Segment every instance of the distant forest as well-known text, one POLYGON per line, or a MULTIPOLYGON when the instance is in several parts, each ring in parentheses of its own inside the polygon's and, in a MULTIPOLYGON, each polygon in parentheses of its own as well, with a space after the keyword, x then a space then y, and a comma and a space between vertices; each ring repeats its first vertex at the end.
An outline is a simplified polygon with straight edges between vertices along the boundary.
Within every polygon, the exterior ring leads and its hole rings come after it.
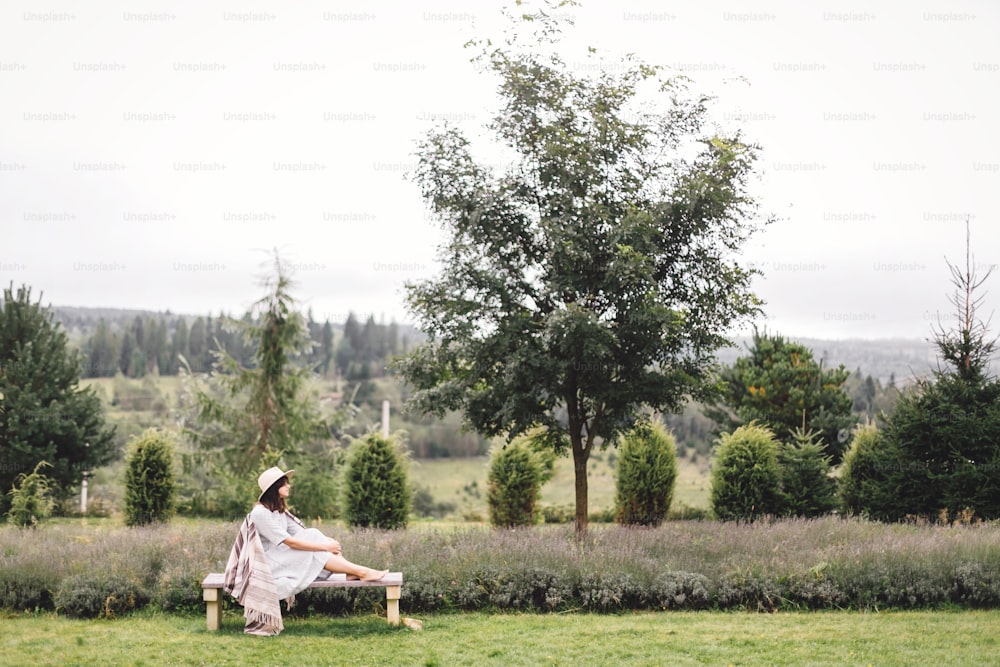
MULTIPOLYGON (((53 316, 63 327, 82 354, 82 378, 111 377, 119 374, 140 379, 148 374, 177 375, 184 358, 193 372, 208 372, 214 360, 213 351, 222 348, 244 365, 251 366, 253 352, 227 314, 198 316, 111 309, 52 307, 53 316)), ((372 316, 362 323, 351 313, 344 323, 316 322, 309 313, 307 317, 307 325, 313 345, 310 354, 304 359, 321 377, 360 381, 385 376, 385 362, 393 356, 404 352, 415 342, 424 338, 412 326, 376 322, 372 316)), ((246 320, 251 316, 245 313, 240 319, 246 320)))
MULTIPOLYGON (((151 375, 177 375, 182 355, 195 373, 211 369, 213 351, 219 344, 243 364, 252 365, 252 351, 225 314, 197 316, 113 309, 52 307, 53 316, 66 330, 72 343, 82 351, 83 362, 82 374, 84 378, 121 376, 139 378, 151 375)), ((307 361, 323 379, 343 383, 357 405, 371 404, 372 414, 377 414, 373 380, 395 383, 395 378, 386 378, 388 360, 427 338, 412 326, 391 322, 361 321, 351 314, 344 323, 317 322, 307 313, 307 322, 313 345, 307 361)), ((882 411, 891 410, 900 389, 936 368, 936 350, 930 340, 842 340, 794 339, 809 348, 826 368, 844 365, 851 373, 845 385, 859 419, 874 418, 882 411)), ((695 455, 708 455, 717 434, 717 424, 703 415, 699 404, 690 404, 680 413, 665 418, 681 446, 695 455)), ((422 437, 414 431, 415 447, 419 456, 469 455, 467 437, 454 447, 440 433, 425 444, 422 437)), ((721 364, 730 365, 747 352, 750 338, 740 338, 734 347, 720 350, 717 356, 721 364)), ((477 452, 485 451, 485 440, 472 448, 477 452)))
MULTIPOLYGON (((62 307, 53 306, 51 312, 84 356, 83 377, 108 377, 120 373, 128 377, 141 377, 148 373, 177 375, 180 355, 184 355, 194 372, 204 372, 211 367, 216 341, 240 361, 249 363, 252 353, 236 331, 225 326, 227 314, 196 316, 123 309, 62 307)), ((307 313, 307 321, 314 347, 308 360, 322 377, 355 380, 383 377, 386 359, 426 339, 424 335, 411 325, 377 322, 371 317, 362 322, 351 313, 345 322, 315 321, 307 313)), ((926 376, 936 367, 936 349, 929 339, 856 339, 838 340, 795 338, 828 367, 843 365, 854 374, 861 373, 884 385, 906 386, 916 378, 926 376)), ((735 339, 736 346, 720 350, 717 354, 720 363, 730 365, 746 352, 750 337, 735 339)))

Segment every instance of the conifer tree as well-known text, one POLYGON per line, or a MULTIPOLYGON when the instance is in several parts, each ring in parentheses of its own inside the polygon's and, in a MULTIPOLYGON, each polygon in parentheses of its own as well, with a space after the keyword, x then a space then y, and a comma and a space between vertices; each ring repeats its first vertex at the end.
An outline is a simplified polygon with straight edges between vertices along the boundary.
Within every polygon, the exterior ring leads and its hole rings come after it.
POLYGON ((967 509, 984 519, 1000 519, 1000 382, 990 374, 989 364, 996 350, 996 338, 991 336, 977 312, 983 301, 981 290, 993 270, 979 276, 971 250, 970 230, 966 225, 966 253, 964 266, 948 263, 955 291, 950 300, 955 308, 957 326, 952 331, 939 326, 934 335, 942 364, 929 379, 921 380, 900 398, 886 425, 885 434, 889 449, 897 457, 885 483, 887 504, 877 512, 877 517, 896 521, 910 514, 934 519, 944 514, 953 518, 967 509))
POLYGON ((125 478, 125 525, 130 526, 139 526, 157 522, 165 522, 173 515, 176 486, 173 467, 173 444, 167 433, 154 429, 149 429, 140 436, 134 437, 128 445, 125 478))
POLYGON ((412 497, 407 474, 405 457, 397 441, 373 432, 353 443, 346 465, 344 488, 344 517, 350 526, 390 529, 406 528, 411 510, 412 497))
MULTIPOLYGON (((100 402, 93 389, 80 387, 81 354, 69 346, 67 335, 53 319, 51 311, 32 300, 30 288, 24 285, 15 291, 12 286, 3 290, 0 312, 0 458, 0 489, 10 489, 16 477, 32 470, 43 460, 52 466, 45 474, 53 483, 53 491, 57 499, 67 497, 87 472, 110 461, 114 456, 113 428, 106 425, 100 402)), ((9 509, 9 496, 0 495, 0 514, 9 509)))
MULTIPOLYGON (((187 432, 198 447, 199 458, 213 467, 218 484, 214 486, 217 513, 230 516, 246 510, 254 495, 255 484, 252 473, 269 452, 281 457, 305 476, 315 475, 333 479, 340 458, 328 456, 330 430, 327 420, 320 412, 318 397, 309 387, 315 373, 304 363, 311 349, 303 315, 297 310, 292 292, 293 284, 286 266, 275 253, 272 272, 263 280, 266 293, 255 305, 252 312, 242 320, 225 319, 226 327, 245 338, 247 350, 252 350, 252 363, 246 366, 223 346, 216 351, 216 360, 208 377, 194 376, 186 368, 187 385, 195 407, 195 419, 187 432), (317 455, 306 456, 306 447, 318 447, 317 455)), ((330 494, 325 499, 316 499, 311 508, 318 515, 333 516, 336 499, 330 494)), ((338 414, 329 417, 340 420, 344 415, 338 414)))
POLYGON ((617 519, 622 525, 635 525, 656 526, 662 523, 670 509, 678 472, 676 442, 672 434, 659 422, 640 425, 622 437, 617 462, 616 497, 617 519))

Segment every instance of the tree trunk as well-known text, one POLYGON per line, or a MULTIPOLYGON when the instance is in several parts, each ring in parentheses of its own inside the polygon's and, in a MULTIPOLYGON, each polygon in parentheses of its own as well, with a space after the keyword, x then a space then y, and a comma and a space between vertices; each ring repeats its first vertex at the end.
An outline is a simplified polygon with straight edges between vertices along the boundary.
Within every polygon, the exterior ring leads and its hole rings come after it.
POLYGON ((588 487, 587 464, 589 456, 589 450, 585 448, 581 434, 577 431, 571 434, 575 479, 575 533, 579 537, 585 534, 588 529, 588 487))
MULTIPOLYGON (((587 464, 590 452, 589 446, 590 442, 584 440, 581 415, 574 391, 568 398, 567 405, 568 428, 574 464, 575 488, 575 533, 579 537, 585 534, 588 528, 588 489, 587 464)), ((575 380, 575 374, 572 369, 570 373, 571 378, 575 380)))

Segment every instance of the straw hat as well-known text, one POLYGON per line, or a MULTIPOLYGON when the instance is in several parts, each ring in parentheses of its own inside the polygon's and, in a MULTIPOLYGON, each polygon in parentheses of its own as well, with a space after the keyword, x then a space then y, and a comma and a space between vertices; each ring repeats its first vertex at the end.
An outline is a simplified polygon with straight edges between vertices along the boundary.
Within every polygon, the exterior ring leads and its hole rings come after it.
POLYGON ((283 477, 291 477, 295 470, 290 470, 286 472, 282 471, 279 467, 271 467, 259 475, 258 480, 258 485, 261 491, 258 501, 270 487, 276 482, 283 477))

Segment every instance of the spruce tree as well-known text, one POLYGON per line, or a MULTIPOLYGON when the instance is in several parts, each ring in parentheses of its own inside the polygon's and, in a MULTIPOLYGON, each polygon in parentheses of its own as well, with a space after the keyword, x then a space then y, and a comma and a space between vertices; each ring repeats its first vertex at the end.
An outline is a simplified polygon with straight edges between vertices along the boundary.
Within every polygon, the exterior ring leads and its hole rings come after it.
MULTIPOLYGON (((193 494, 204 494, 203 502, 209 512, 228 517, 243 514, 256 496, 255 472, 268 451, 280 456, 304 478, 333 480, 340 455, 330 455, 330 429, 326 418, 321 414, 318 397, 310 388, 316 374, 303 363, 312 348, 303 317, 292 294, 293 283, 288 268, 275 253, 272 272, 263 279, 267 294, 254 305, 254 310, 242 319, 220 318, 217 323, 229 332, 230 346, 216 349, 216 360, 208 376, 195 375, 185 368, 186 386, 195 412, 186 432, 196 446, 196 455, 188 458, 189 468, 199 466, 211 469, 214 480, 200 480, 203 490, 193 490, 193 494), (240 361, 245 351, 251 358, 249 365, 240 361)), ((324 485, 325 497, 301 498, 309 504, 309 515, 335 516, 334 483, 324 485)), ((196 327, 192 327, 192 353, 196 327)), ((332 421, 343 416, 329 415, 332 421)))
MULTIPOLYGON (((0 467, 0 489, 10 489, 16 477, 34 470, 41 460, 52 465, 45 474, 52 482, 56 499, 68 497, 85 473, 110 461, 114 456, 114 429, 106 425, 99 399, 92 388, 81 388, 79 383, 82 364, 80 353, 69 346, 66 334, 53 319, 51 311, 32 299, 30 289, 24 285, 15 292, 12 286, 3 290, 3 301, 0 310, 0 467)), ((9 496, 0 495, 0 514, 9 510, 9 496)))
POLYGON ((7 515, 10 523, 23 528, 29 527, 33 528, 50 516, 54 508, 54 501, 51 495, 52 481, 41 472, 42 467, 49 465, 44 461, 40 461, 31 473, 19 475, 14 486, 10 491, 11 507, 7 515))
POLYGON ((831 457, 826 454, 817 432, 798 429, 793 434, 793 441, 781 443, 778 449, 778 458, 781 469, 782 481, 782 511, 784 515, 802 517, 814 517, 826 514, 834 510, 837 505, 835 482, 831 476, 831 457))
POLYGON ((943 516, 954 517, 968 510, 983 519, 1000 519, 1000 382, 990 375, 989 364, 996 349, 996 339, 990 337, 986 325, 976 314, 984 297, 979 293, 992 270, 979 277, 972 254, 967 224, 965 266, 957 266, 947 262, 956 291, 950 299, 956 310, 957 329, 949 330, 939 326, 934 339, 944 365, 901 397, 887 423, 885 432, 890 448, 898 452, 899 460, 886 483, 894 501, 883 513, 882 518, 897 520, 911 514, 933 519, 943 516))

